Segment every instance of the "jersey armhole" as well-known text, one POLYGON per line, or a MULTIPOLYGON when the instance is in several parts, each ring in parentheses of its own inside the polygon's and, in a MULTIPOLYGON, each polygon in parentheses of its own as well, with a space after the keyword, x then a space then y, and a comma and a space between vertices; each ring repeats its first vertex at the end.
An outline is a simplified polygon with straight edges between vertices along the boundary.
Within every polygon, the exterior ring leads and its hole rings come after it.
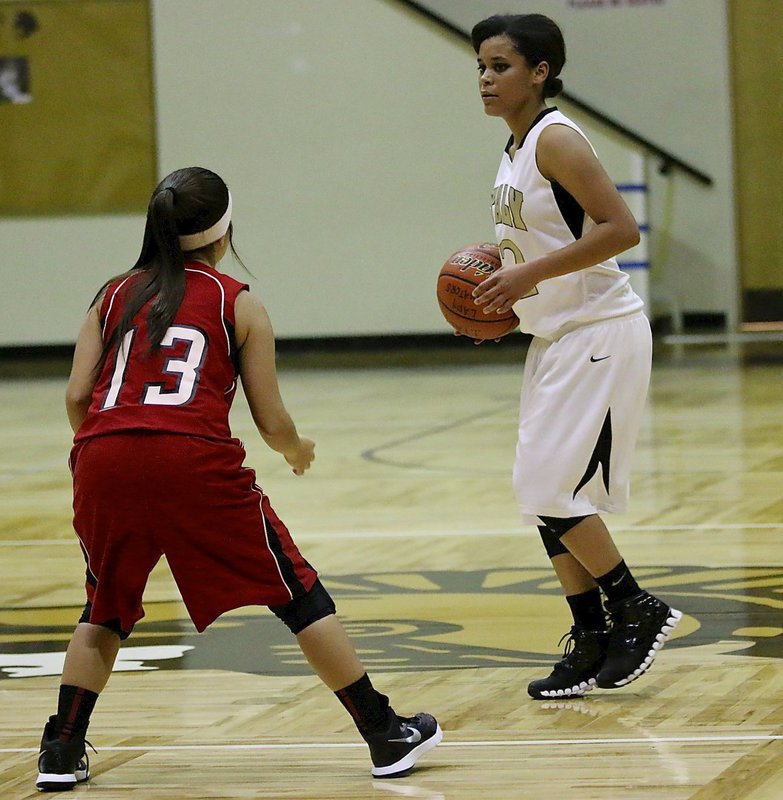
POLYGON ((241 349, 237 342, 236 335, 236 321, 235 304, 238 297, 245 292, 250 292, 250 288, 248 284, 241 284, 233 297, 231 309, 231 318, 224 316, 224 320, 229 340, 229 344, 231 359, 237 375, 239 374, 239 357, 241 349))

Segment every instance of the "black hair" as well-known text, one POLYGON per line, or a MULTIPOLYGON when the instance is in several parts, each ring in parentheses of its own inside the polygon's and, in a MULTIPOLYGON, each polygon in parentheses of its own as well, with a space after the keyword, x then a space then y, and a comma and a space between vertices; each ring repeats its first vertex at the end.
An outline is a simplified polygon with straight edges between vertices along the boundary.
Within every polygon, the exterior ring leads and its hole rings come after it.
POLYGON ((486 39, 504 35, 509 38, 517 52, 525 58, 530 66, 534 67, 544 61, 549 65, 549 73, 543 87, 543 98, 558 96, 563 88, 563 81, 558 77, 566 61, 566 49, 561 29, 552 19, 540 14, 527 14, 523 15, 495 15, 481 21, 474 26, 471 33, 471 39, 474 50, 478 53, 481 45, 486 39))
MULTIPOLYGON (((126 275, 137 273, 145 276, 134 283, 127 294, 120 322, 104 343, 102 354, 96 369, 102 366, 111 348, 122 341, 137 313, 151 300, 147 321, 150 352, 158 349, 182 302, 185 289, 185 257, 178 237, 207 230, 222 218, 228 208, 229 194, 226 184, 216 173, 202 167, 188 167, 173 172, 164 178, 153 192, 148 205, 142 248, 137 261, 126 275)), ((112 278, 103 285, 93 300, 93 305, 110 284, 118 278, 112 278)), ((232 240, 233 226, 229 225, 229 241, 232 252, 239 262, 232 240)), ((199 248, 199 252, 210 255, 215 243, 199 248)))

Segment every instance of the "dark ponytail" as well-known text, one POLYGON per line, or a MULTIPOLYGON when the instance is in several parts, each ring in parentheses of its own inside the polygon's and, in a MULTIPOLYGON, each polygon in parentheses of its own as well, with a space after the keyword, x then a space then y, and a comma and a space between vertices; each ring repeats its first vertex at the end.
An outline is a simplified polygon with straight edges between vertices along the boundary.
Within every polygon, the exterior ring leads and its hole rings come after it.
POLYGON ((133 269, 146 269, 148 274, 127 300, 116 333, 117 339, 121 341, 135 316, 144 305, 153 298, 147 321, 150 350, 157 349, 181 304, 185 287, 184 257, 180 247, 174 213, 175 195, 171 187, 165 187, 153 195, 149 204, 144 244, 140 257, 133 269), (148 238, 153 246, 148 248, 148 238))
MULTIPOLYGON (((148 206, 142 249, 138 259, 127 275, 139 274, 139 279, 133 282, 124 297, 124 308, 118 325, 105 341, 101 358, 97 366, 102 366, 110 350, 122 341, 139 311, 152 300, 147 316, 147 324, 150 352, 158 349, 182 302, 185 290, 185 259, 179 237, 205 231, 219 221, 227 211, 229 200, 228 189, 221 178, 209 170, 197 166, 171 172, 154 190, 148 206)), ((114 278, 102 286, 93 303, 97 301, 114 278)), ((215 243, 200 248, 201 253, 210 251, 215 243)))

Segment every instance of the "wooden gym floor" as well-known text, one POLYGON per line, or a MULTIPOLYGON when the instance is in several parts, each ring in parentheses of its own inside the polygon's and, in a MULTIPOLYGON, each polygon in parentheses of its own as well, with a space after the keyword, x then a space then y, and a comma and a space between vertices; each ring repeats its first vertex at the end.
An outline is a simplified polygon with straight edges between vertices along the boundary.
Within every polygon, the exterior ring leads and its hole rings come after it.
MULTIPOLYGON (((73 794, 109 800, 174 798, 423 799, 545 800, 779 800, 783 795, 783 448, 781 360, 751 361, 717 348, 656 360, 651 397, 637 454, 630 512, 607 521, 641 583, 685 611, 684 624, 647 676, 625 688, 562 702, 532 702, 525 693, 527 681, 548 672, 570 623, 535 530, 521 527, 510 488, 520 367, 464 350, 415 365, 281 369, 282 390, 301 431, 318 441, 313 471, 297 480, 254 433, 248 412, 239 398, 232 421, 273 504, 330 590, 375 683, 402 713, 433 711, 445 731, 444 741, 408 779, 372 781, 367 752, 335 698, 313 677, 283 627, 264 610, 243 609, 226 616, 202 637, 194 635, 164 564, 153 573, 146 599, 147 616, 122 650, 116 673, 98 704, 88 736, 95 745, 92 781, 73 794)), ((54 707, 59 667, 82 600, 83 563, 70 527, 69 436, 62 404, 63 378, 0 381, 0 799, 32 798, 40 727, 54 707)))

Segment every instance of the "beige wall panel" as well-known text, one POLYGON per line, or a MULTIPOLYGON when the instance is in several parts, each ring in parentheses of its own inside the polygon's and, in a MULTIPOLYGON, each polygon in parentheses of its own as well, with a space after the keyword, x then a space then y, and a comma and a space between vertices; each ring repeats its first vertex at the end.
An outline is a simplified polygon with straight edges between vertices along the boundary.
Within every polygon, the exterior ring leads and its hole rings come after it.
POLYGON ((780 151, 783 133, 783 4, 777 0, 731 0, 731 11, 737 207, 741 280, 744 302, 744 321, 749 322, 783 320, 783 164, 780 151))

